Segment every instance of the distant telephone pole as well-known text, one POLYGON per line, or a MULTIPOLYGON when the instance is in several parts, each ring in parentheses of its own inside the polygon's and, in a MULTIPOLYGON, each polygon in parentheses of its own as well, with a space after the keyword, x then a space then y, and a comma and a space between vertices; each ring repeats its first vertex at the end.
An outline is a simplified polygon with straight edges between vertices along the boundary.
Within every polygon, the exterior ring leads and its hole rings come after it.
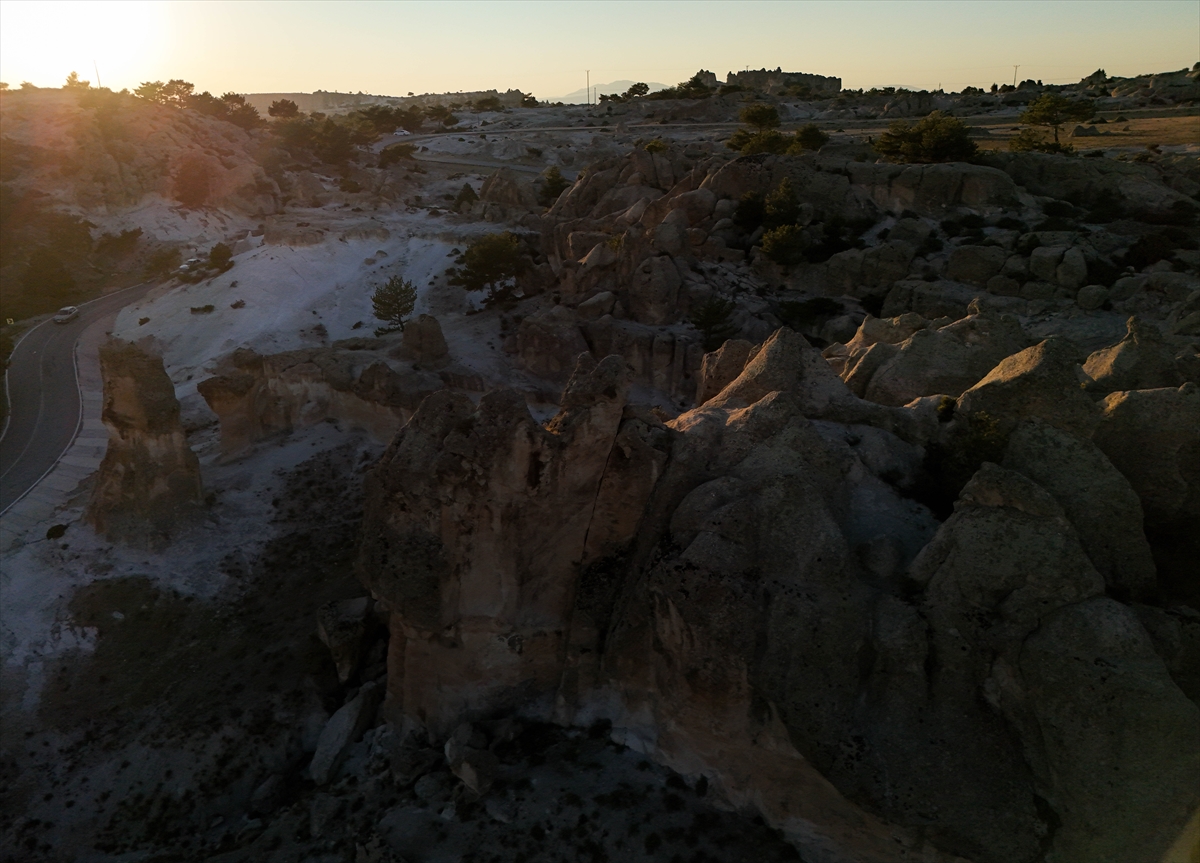
POLYGON ((586 79, 585 96, 589 107, 591 104, 591 97, 590 74, 590 70, 585 71, 586 79))
POLYGON ((1019 65, 1013 65, 1014 71, 1013 86, 1015 89, 1017 82, 1017 70, 1019 69, 1019 65))
POLYGON ((98 66, 95 60, 93 62, 96 75, 97 86, 98 90, 101 86, 100 77, 98 70, 98 66))

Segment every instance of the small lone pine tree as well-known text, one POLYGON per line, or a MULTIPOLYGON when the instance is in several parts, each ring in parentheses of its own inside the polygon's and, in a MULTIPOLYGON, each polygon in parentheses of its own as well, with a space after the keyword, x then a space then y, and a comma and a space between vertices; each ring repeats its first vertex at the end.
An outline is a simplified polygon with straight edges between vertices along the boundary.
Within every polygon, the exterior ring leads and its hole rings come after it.
POLYGON ((543 206, 548 207, 552 206, 564 190, 573 185, 561 173, 560 169, 556 166, 552 166, 542 174, 543 181, 538 192, 539 203, 543 206))
POLYGON ((377 287, 372 296, 373 315, 378 319, 384 321, 388 325, 374 329, 376 336, 403 330, 407 318, 412 312, 415 306, 417 292, 414 283, 397 275, 390 278, 384 285, 377 287))
POLYGON ((1080 122, 1090 119, 1094 114, 1094 104, 1088 100, 1073 100, 1054 93, 1046 93, 1029 104, 1028 108, 1019 117, 1021 124, 1052 128, 1054 145, 1059 145, 1059 127, 1069 122, 1080 122))

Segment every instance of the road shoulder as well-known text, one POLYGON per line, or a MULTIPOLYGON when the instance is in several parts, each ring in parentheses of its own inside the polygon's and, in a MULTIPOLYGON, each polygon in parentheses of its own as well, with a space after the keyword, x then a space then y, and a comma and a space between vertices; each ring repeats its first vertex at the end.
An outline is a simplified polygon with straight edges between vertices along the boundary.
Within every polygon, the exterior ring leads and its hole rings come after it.
POLYGON ((33 541, 44 539, 46 530, 54 523, 54 516, 76 494, 80 484, 91 476, 99 466, 106 451, 108 434, 101 420, 103 404, 103 387, 98 354, 99 347, 114 326, 117 311, 100 318, 85 329, 78 340, 75 350, 75 362, 82 407, 82 418, 73 441, 47 473, 0 518, 0 551, 7 551, 33 541))

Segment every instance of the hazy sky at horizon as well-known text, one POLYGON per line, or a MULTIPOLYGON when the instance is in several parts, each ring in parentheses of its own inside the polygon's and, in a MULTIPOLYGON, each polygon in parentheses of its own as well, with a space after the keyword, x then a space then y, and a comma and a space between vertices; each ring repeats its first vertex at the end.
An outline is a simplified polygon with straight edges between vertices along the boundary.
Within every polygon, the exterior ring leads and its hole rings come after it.
POLYGON ((71 70, 96 84, 95 63, 103 86, 131 89, 142 81, 183 78, 210 92, 309 92, 317 89, 388 94, 519 88, 545 99, 581 89, 590 68, 592 84, 624 79, 676 83, 703 67, 723 78, 729 70, 766 67, 842 77, 845 88, 895 85, 952 90, 1013 80, 1013 63, 1021 64, 1018 77, 1057 83, 1075 81, 1101 67, 1111 75, 1126 76, 1189 67, 1200 58, 1200 4, 1194 0, 1107 0, 1103 2, 1027 0, 985 3, 972 0, 753 2, 448 2, 223 2, 0 0, 0 78, 14 87, 27 80, 40 86, 59 86, 71 70))

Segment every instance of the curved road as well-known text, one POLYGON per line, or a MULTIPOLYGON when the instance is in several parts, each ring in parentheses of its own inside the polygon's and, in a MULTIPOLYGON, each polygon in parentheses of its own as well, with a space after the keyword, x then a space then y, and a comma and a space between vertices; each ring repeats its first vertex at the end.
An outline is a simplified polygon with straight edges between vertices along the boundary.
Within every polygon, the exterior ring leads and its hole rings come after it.
POLYGON ((14 349, 6 377, 10 409, 9 420, 0 439, 0 514, 5 511, 31 489, 56 463, 75 438, 81 419, 81 407, 74 358, 75 343, 89 325, 137 300, 151 288, 150 284, 136 286, 81 304, 79 317, 62 326, 47 320, 27 331, 14 349))

